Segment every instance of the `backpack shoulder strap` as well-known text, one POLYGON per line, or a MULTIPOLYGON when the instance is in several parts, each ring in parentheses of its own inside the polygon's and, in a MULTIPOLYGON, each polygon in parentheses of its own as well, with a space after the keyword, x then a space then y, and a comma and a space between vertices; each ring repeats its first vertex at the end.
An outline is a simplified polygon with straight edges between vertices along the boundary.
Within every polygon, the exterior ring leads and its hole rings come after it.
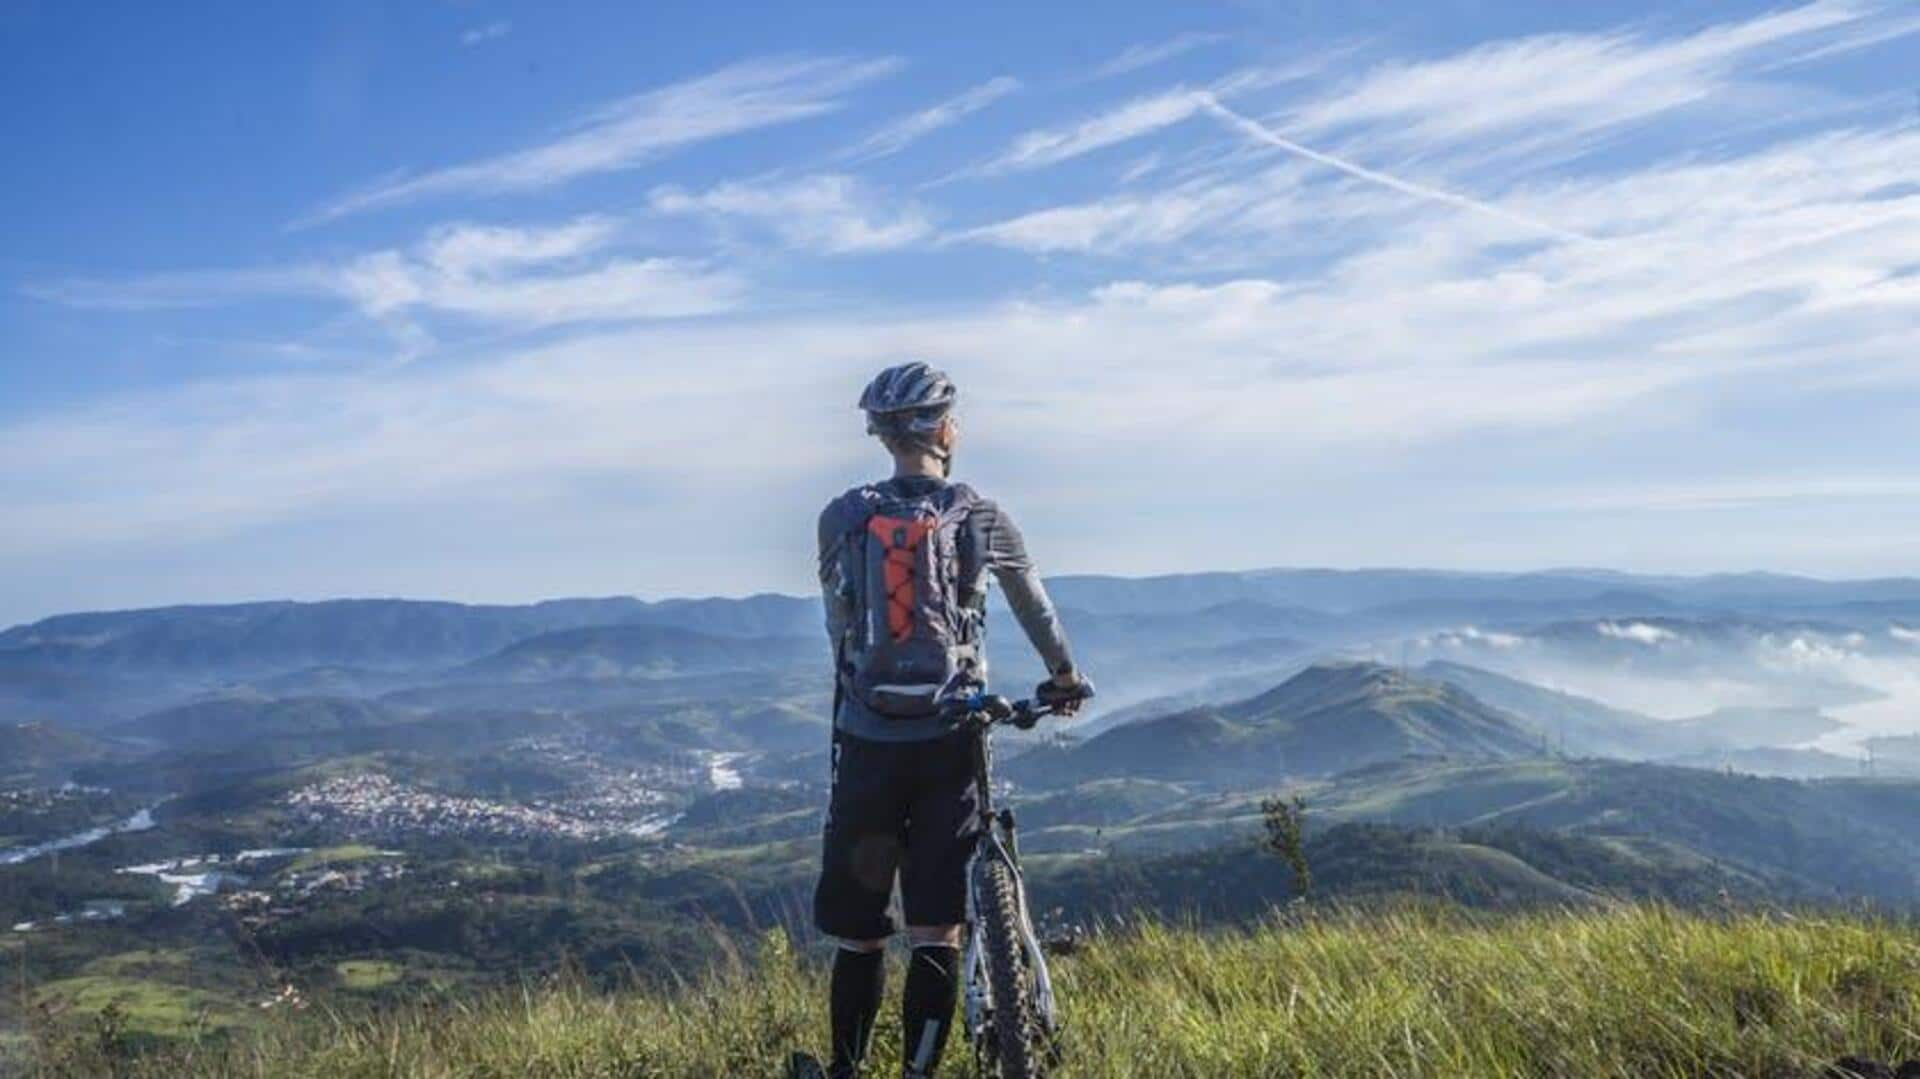
POLYGON ((831 503, 828 510, 829 527, 834 531, 842 534, 859 533, 865 529, 867 520, 873 515, 874 509, 881 496, 873 487, 865 485, 849 489, 831 503))
POLYGON ((952 483, 944 490, 941 501, 943 516, 963 518, 972 512, 983 500, 973 488, 963 483, 952 483))

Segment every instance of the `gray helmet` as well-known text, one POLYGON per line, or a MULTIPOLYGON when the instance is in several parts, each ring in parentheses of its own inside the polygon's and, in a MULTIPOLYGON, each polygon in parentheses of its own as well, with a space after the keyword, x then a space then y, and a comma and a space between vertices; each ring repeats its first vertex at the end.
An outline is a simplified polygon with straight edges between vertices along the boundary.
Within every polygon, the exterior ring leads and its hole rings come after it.
POLYGON ((945 373, 923 362, 916 361, 888 368, 875 377, 862 394, 859 407, 867 413, 869 433, 909 437, 929 435, 938 428, 957 397, 957 390, 945 373))

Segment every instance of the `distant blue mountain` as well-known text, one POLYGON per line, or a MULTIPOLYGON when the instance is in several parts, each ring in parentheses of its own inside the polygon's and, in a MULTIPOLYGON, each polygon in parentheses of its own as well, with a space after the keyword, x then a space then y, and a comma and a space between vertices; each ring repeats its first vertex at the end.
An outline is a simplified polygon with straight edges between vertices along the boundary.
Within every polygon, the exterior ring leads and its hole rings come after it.
MULTIPOLYGON (((1631 620, 1655 627, 1689 627, 1695 647, 1724 630, 1731 640, 1742 621, 1814 627, 1829 635, 1859 626, 1877 642, 1920 622, 1920 580, 1825 581, 1771 573, 1674 578, 1581 569, 1502 573, 1401 570, 1269 569, 1135 578, 1084 575, 1053 578, 1049 584, 1085 665, 1121 691, 1110 702, 1180 691, 1221 675, 1273 672, 1307 654, 1405 638, 1461 625, 1504 626, 1573 653, 1620 653, 1636 664, 1669 660, 1595 633, 1600 619, 1631 620)), ((610 627, 657 627, 735 641, 820 641, 821 615, 817 598, 764 594, 739 598, 569 598, 522 605, 478 605, 392 598, 202 605, 58 615, 0 632, 0 718, 99 725, 240 684, 268 693, 370 695, 417 684, 541 636, 610 627)), ((1014 684, 1038 673, 1005 612, 996 605, 993 652, 1001 673, 1014 684)), ((618 669, 616 660, 549 656, 553 670, 618 669)), ((717 669, 700 646, 676 661, 655 657, 632 668, 687 662, 694 671, 717 669)), ((811 662, 797 644, 783 654, 811 662)))

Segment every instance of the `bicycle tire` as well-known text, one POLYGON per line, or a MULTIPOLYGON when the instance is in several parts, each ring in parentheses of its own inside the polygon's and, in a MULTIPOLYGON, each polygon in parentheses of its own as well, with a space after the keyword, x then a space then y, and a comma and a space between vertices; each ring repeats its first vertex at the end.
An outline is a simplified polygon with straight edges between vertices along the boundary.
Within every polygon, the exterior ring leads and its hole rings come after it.
POLYGON ((1031 974, 1024 948, 1019 890, 1013 871, 1003 860, 989 858, 983 866, 985 909, 981 911, 993 1008, 988 1058, 997 1079, 1037 1079, 1044 1074, 1044 1045, 1031 974))

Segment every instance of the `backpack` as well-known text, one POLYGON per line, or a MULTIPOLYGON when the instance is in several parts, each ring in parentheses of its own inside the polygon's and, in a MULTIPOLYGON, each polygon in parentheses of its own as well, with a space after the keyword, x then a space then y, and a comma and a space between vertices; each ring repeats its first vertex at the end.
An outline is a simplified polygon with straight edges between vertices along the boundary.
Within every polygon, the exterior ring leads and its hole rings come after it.
POLYGON ((839 656, 843 689, 881 716, 912 719, 934 715, 947 697, 983 684, 980 644, 984 612, 983 568, 965 521, 980 499, 969 487, 955 483, 918 496, 893 496, 876 487, 858 488, 847 513, 840 580, 854 616, 839 656))

